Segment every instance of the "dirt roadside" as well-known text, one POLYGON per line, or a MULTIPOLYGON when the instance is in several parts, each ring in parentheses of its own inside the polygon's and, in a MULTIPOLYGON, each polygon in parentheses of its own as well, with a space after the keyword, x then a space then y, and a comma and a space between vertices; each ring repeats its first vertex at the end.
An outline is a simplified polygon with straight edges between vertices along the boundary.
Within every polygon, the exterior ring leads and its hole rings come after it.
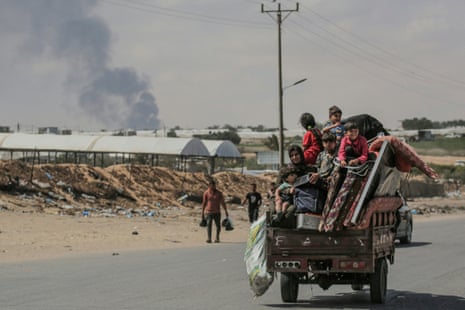
MULTIPOLYGON (((15 211, 0 211, 0 263, 78 256, 97 253, 111 255, 123 255, 129 251, 202 246, 221 246, 221 244, 205 244, 206 231, 198 225, 200 206, 195 211, 182 209, 171 210, 157 217, 127 217, 123 216, 113 217, 73 215, 75 216, 15 211)), ((418 199, 409 202, 412 209, 416 210, 414 217, 415 222, 420 221, 445 220, 458 217, 465 219, 465 199, 461 198, 448 198, 418 199)), ((230 205, 230 213, 235 227, 233 231, 221 231, 221 243, 246 243, 249 225, 245 208, 230 205)))
MULTIPOLYGON (((44 259, 76 256, 95 253, 106 253, 110 255, 121 255, 127 251, 200 246, 221 246, 205 244, 206 230, 198 225, 199 217, 190 215, 182 211, 169 213, 159 217, 85 217, 81 215, 76 216, 14 212, 2 211, 0 215, 0 262, 18 262, 27 260, 44 259)), ((230 210, 235 229, 231 231, 221 231, 221 242, 225 243, 236 242, 243 242, 247 239, 248 227, 244 210, 230 210)))

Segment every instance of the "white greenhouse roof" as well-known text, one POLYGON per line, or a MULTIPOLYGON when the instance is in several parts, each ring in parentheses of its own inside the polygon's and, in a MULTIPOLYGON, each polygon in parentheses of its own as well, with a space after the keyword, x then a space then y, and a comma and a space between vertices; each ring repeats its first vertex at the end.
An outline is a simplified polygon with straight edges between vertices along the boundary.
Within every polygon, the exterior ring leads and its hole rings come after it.
POLYGON ((60 151, 64 150, 69 151, 88 151, 93 142, 99 138, 99 136, 67 135, 39 134, 28 134, 16 133, 12 134, 0 134, 0 150, 37 150, 60 151))
POLYGON ((215 157, 242 158, 241 154, 237 148, 231 141, 226 140, 203 140, 203 142, 207 148, 209 152, 210 156, 215 157))
POLYGON ((103 136, 97 140, 92 148, 92 152, 111 152, 134 153, 143 153, 156 154, 173 155, 196 156, 209 156, 208 150, 199 138, 177 138, 126 136, 103 136))
POLYGON ((0 150, 17 151, 69 151, 119 153, 139 153, 209 157, 210 153, 204 143, 199 138, 180 138, 125 136, 91 135, 72 135, 30 134, 15 133, 11 134, 0 134, 0 150))

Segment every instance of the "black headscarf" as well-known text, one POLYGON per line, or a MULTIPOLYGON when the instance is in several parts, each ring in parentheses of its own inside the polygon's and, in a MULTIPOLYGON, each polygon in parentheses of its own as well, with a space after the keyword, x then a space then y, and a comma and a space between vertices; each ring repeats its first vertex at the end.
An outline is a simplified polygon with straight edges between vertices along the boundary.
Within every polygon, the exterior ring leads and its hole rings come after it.
POLYGON ((288 155, 290 159, 290 154, 293 152, 298 152, 300 155, 300 159, 301 159, 299 163, 293 163, 292 160, 289 164, 289 167, 293 168, 297 173, 298 177, 306 174, 311 171, 311 167, 307 166, 305 163, 304 157, 304 153, 302 149, 299 145, 291 145, 288 150, 288 155))

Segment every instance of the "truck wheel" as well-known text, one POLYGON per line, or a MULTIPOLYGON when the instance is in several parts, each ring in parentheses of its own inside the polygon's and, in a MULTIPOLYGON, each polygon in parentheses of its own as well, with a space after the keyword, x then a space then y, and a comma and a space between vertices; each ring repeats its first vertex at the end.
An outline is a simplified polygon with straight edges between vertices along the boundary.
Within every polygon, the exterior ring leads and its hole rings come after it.
POLYGON ((412 241, 412 236, 413 226, 411 221, 410 220, 407 224, 406 230, 406 234, 404 237, 400 238, 399 239, 400 243, 403 244, 410 244, 412 241))
POLYGON ((355 283, 351 284, 352 289, 355 291, 359 291, 363 289, 363 284, 358 283, 355 283))
POLYGON ((280 281, 281 291, 281 297, 283 302, 297 302, 299 284, 298 281, 298 277, 292 273, 281 273, 280 281))
POLYGON ((377 303, 382 304, 385 302, 387 289, 387 279, 388 267, 385 258, 381 258, 376 260, 375 265, 375 273, 370 275, 370 287, 371 303, 377 303))

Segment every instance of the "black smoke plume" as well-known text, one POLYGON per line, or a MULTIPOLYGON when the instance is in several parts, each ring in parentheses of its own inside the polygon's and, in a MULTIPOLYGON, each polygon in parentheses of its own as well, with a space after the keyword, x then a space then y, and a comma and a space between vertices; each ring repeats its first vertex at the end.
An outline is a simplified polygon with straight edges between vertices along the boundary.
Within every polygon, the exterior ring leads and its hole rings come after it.
POLYGON ((155 129, 159 127, 158 110, 149 80, 145 77, 141 76, 132 68, 111 67, 111 32, 104 20, 93 14, 100 0, 0 0, 0 35, 16 36, 22 40, 17 49, 22 57, 41 57, 46 56, 61 60, 67 64, 68 74, 64 83, 67 89, 77 93, 79 108, 92 118, 112 128, 155 129))

